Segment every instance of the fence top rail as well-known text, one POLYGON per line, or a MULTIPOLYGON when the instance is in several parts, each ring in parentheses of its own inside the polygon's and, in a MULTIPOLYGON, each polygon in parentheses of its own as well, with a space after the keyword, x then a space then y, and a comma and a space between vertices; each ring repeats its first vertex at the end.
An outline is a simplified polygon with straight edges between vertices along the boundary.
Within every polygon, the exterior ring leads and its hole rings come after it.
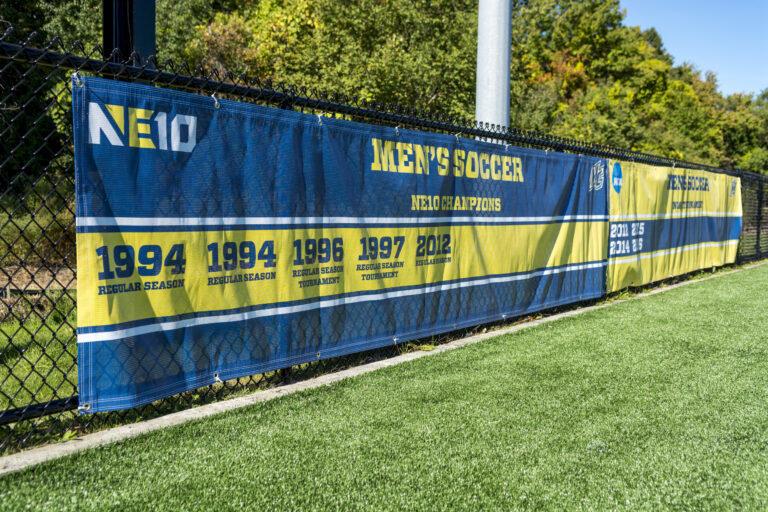
POLYGON ((34 31, 26 39, 14 38, 15 29, 10 25, 0 37, 0 59, 23 62, 60 69, 91 73, 99 76, 122 80, 137 81, 201 92, 230 95, 268 103, 285 109, 305 108, 395 127, 406 127, 460 136, 494 140, 507 144, 657 165, 722 173, 758 181, 768 181, 768 177, 751 171, 736 168, 728 169, 595 143, 464 119, 440 113, 355 97, 265 80, 206 69, 201 66, 193 68, 186 63, 176 67, 170 59, 160 63, 151 55, 142 66, 133 65, 134 54, 122 59, 117 48, 107 57, 99 45, 88 51, 79 40, 67 49, 58 37, 45 42, 34 31))

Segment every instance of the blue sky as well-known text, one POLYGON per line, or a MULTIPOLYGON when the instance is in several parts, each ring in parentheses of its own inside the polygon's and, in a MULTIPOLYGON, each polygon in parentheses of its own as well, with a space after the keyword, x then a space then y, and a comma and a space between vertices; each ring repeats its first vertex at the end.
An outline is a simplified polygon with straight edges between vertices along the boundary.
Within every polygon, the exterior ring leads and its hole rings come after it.
POLYGON ((675 64, 690 62, 703 71, 711 70, 717 74, 719 88, 722 93, 748 92, 756 93, 768 88, 768 0, 733 0, 729 1, 701 0, 619 0, 626 12, 625 25, 646 28, 655 27, 661 36, 666 50, 675 58, 675 64))

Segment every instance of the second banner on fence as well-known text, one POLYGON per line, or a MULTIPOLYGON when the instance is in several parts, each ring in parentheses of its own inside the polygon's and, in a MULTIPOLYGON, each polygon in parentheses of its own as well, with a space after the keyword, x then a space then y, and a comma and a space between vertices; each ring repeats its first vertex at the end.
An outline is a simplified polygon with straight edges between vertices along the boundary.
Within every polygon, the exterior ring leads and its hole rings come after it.
POLYGON ((610 293, 631 286, 638 286, 701 269, 714 267, 734 262, 737 254, 742 218, 741 185, 738 177, 705 171, 651 165, 622 161, 611 161, 609 165, 611 174, 609 191, 610 217, 608 249, 607 289, 610 293))

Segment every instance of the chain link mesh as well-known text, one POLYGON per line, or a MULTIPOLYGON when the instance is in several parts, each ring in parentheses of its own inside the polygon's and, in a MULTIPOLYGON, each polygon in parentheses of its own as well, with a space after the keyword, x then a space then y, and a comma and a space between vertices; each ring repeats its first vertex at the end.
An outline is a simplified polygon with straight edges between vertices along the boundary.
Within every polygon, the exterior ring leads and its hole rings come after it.
MULTIPOLYGON (((704 169, 738 175, 742 180, 744 224, 739 251, 740 262, 766 256, 764 177, 747 171, 719 169, 565 138, 484 124, 414 109, 237 76, 152 61, 142 67, 131 66, 133 55, 123 60, 116 52, 105 56, 99 47, 88 51, 78 43, 65 49, 58 40, 40 41, 34 34, 24 39, 17 37, 12 26, 0 36, 0 197, 0 455, 58 438, 156 416, 258 389, 326 373, 400 353, 403 347, 393 346, 364 353, 313 362, 208 386, 134 409, 78 417, 76 324, 77 282, 75 250, 74 166, 70 78, 71 73, 149 84, 199 94, 369 123, 501 141, 519 146, 541 148, 662 165, 704 169)), ((440 343, 459 333, 432 338, 429 343, 440 343)), ((173 357, 150 359, 173 364, 173 357)), ((489 327, 481 326, 461 331, 465 333, 489 327)))

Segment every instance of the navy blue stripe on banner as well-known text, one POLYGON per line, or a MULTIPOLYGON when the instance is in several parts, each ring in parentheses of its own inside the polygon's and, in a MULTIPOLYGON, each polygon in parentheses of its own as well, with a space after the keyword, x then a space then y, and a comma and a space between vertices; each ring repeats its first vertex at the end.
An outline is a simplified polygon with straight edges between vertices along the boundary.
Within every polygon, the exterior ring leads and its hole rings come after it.
POLYGON ((580 272, 570 272, 538 277, 532 280, 450 290, 437 294, 408 296, 376 303, 356 303, 294 314, 266 317, 225 324, 206 325, 171 331, 163 331, 132 337, 121 343, 87 343, 79 345, 79 369, 91 390, 80 390, 95 401, 88 405, 101 411, 115 410, 149 403, 162 397, 233 378, 261 373, 302 363, 381 347, 482 323, 495 321, 569 303, 597 298, 604 293, 604 266, 599 266, 580 272), (100 394, 95 391, 107 387, 112 393, 100 394))
POLYGON ((602 221, 606 222, 607 218, 603 218, 565 221, 561 220, 540 221, 496 222, 489 217, 488 221, 429 223, 431 224, 417 223, 405 223, 355 224, 347 223, 330 225, 321 223, 307 224, 298 224, 286 226, 278 226, 263 224, 226 225, 202 226, 131 226, 127 227, 113 226, 79 226, 75 229, 77 233, 163 232, 199 232, 220 231, 271 230, 284 229, 288 230, 317 229, 331 226, 335 228, 353 228, 368 229, 394 227, 433 228, 461 226, 491 225, 500 227, 507 226, 544 225, 602 221))
POLYGON ((739 240, 742 221, 741 217, 725 216, 703 216, 682 218, 611 222, 609 229, 609 258, 627 256, 652 252, 703 243, 733 240, 739 240), (626 243, 618 244, 621 240, 626 243))

